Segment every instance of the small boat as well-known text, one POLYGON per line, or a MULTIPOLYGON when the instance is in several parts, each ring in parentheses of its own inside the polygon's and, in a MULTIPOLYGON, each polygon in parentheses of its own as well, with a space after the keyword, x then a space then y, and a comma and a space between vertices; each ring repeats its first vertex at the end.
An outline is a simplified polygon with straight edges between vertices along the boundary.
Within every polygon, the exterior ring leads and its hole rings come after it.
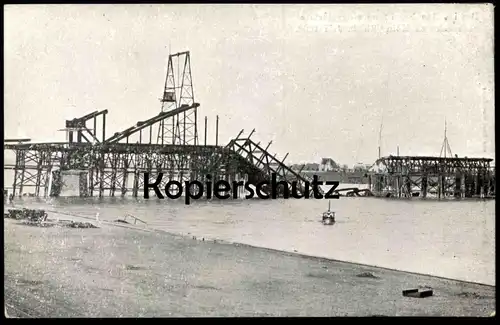
POLYGON ((333 225, 335 222, 335 212, 331 211, 330 208, 330 201, 329 204, 328 211, 323 213, 322 219, 322 223, 325 225, 333 225))

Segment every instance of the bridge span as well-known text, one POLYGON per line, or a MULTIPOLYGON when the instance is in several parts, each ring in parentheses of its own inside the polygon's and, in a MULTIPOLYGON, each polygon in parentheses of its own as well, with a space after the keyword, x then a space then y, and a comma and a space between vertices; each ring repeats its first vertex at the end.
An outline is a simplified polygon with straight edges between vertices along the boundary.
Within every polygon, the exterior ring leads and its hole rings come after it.
MULTIPOLYGON (((211 175, 213 182, 219 180, 248 182, 253 185, 263 181, 270 181, 273 172, 279 181, 284 181, 291 188, 292 182, 296 182, 298 191, 303 195, 307 188, 304 183, 313 181, 311 177, 298 173, 285 164, 286 154, 282 159, 269 152, 270 142, 265 146, 251 138, 255 131, 243 137, 244 129, 225 146, 218 145, 219 117, 216 121, 215 145, 207 144, 207 120, 205 116, 204 145, 198 142, 198 113, 200 104, 194 101, 190 55, 189 51, 170 54, 160 113, 146 120, 141 121, 107 138, 106 120, 109 110, 97 111, 66 121, 66 142, 41 143, 33 142, 29 139, 4 139, 4 151, 14 151, 16 161, 12 164, 4 164, 4 170, 12 170, 14 174, 10 193, 16 196, 27 194, 35 196, 60 196, 70 179, 76 179, 75 184, 79 196, 138 196, 144 188, 144 172, 155 178, 160 173, 164 174, 160 187, 171 181, 205 181, 206 175, 211 175), (180 76, 179 81, 174 78, 180 76)), ((264 188, 264 192, 269 192, 269 188, 264 188)))

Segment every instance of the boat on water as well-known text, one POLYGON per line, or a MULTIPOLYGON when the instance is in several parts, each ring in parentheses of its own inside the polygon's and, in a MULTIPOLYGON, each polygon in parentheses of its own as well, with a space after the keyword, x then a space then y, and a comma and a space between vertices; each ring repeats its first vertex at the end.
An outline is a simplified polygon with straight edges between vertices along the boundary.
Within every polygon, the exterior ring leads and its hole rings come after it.
POLYGON ((331 211, 330 207, 330 203, 329 201, 328 211, 324 212, 322 216, 322 223, 325 225, 333 225, 335 222, 335 212, 331 211))

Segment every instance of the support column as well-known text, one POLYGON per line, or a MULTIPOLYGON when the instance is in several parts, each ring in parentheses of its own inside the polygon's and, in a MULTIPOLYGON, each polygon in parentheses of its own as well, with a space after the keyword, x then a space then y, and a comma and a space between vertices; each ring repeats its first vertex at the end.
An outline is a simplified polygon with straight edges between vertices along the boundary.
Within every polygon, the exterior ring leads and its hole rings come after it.
POLYGON ((459 173, 455 178, 455 187, 454 194, 455 198, 461 198, 461 176, 459 173))
POLYGON ((461 196, 462 198, 465 197, 466 186, 465 181, 465 174, 461 174, 461 196))
POLYGON ((19 186, 19 197, 22 197, 24 184, 25 178, 25 167, 26 169, 25 162, 25 151, 21 151, 20 163, 21 171, 21 180, 19 186))
POLYGON ((100 160, 98 164, 99 168, 98 174, 99 176, 99 197, 103 197, 104 191, 104 166, 105 162, 104 161, 105 157, 102 153, 100 156, 100 160))
POLYGON ((472 185, 471 178, 472 178, 470 174, 468 172, 465 176, 465 196, 466 198, 470 198, 472 195, 472 185))
POLYGON ((425 173, 422 177, 421 184, 422 197, 425 198, 427 197, 427 191, 428 183, 428 179, 426 174, 425 173))
POLYGON ((479 197, 481 197, 482 184, 483 182, 482 178, 481 171, 478 171, 475 178, 476 179, 475 195, 479 197))
POLYGON ((408 197, 412 198, 412 188, 411 179, 409 175, 407 175, 405 179, 405 185, 408 197))
POLYGON ((139 188, 139 184, 140 174, 138 169, 137 168, 134 172, 134 176, 133 187, 132 193, 133 197, 138 197, 139 188))
POLYGON ((438 177, 438 199, 440 199, 442 195, 442 177, 440 174, 438 177))
POLYGON ((487 170, 485 172, 485 180, 483 184, 483 193, 484 197, 489 197, 489 184, 491 177, 490 172, 491 171, 487 170))

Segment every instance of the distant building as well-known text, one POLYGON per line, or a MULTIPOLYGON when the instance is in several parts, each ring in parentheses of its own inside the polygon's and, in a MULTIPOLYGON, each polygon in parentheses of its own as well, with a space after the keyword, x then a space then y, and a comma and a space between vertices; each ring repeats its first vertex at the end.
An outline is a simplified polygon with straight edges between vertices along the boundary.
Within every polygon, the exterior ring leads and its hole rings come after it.
POLYGON ((361 172, 368 171, 371 166, 366 164, 358 163, 359 164, 355 164, 353 168, 354 172, 361 172))
POLYGON ((320 171, 338 171, 339 167, 338 165, 333 159, 329 158, 322 158, 319 168, 320 171))
POLYGON ((307 163, 304 168, 303 170, 308 171, 319 171, 320 165, 316 163, 307 163))
POLYGON ((296 171, 300 170, 305 171, 334 171, 338 172, 341 168, 340 167, 333 159, 329 158, 322 158, 321 162, 320 164, 316 163, 314 163, 294 164, 290 165, 290 168, 296 171))
POLYGON ((306 163, 304 164, 293 164, 289 167, 293 170, 298 171, 302 170, 303 171, 319 171, 320 169, 320 165, 316 163, 306 163))

